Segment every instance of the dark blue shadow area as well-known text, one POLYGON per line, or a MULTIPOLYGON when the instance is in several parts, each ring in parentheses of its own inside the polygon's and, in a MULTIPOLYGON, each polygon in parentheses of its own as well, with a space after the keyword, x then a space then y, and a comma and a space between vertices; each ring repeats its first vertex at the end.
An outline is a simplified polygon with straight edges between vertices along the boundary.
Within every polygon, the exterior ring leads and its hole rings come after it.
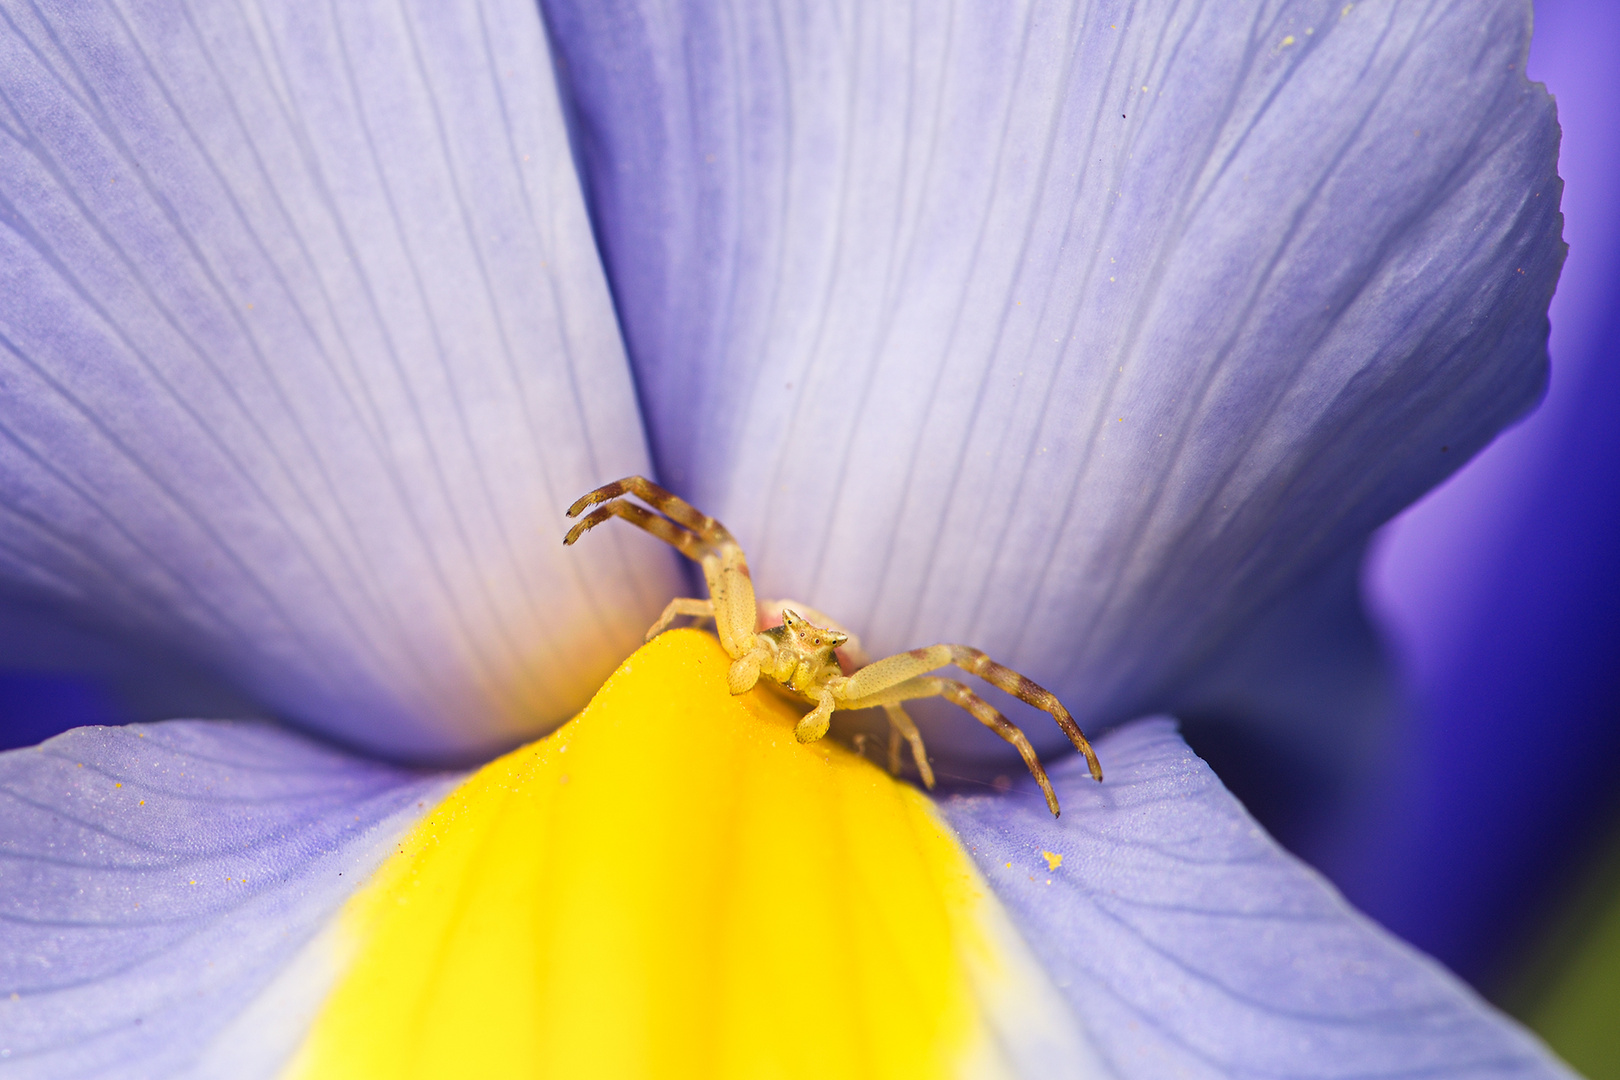
POLYGON ((104 684, 95 679, 69 674, 48 674, 0 670, 0 751, 33 745, 70 728, 88 725, 115 725, 127 723, 134 719, 104 684))
POLYGON ((185 718, 234 718, 264 715, 265 711, 200 664, 150 635, 107 625, 29 597, 0 596, 0 750, 32 745, 72 727, 185 718))

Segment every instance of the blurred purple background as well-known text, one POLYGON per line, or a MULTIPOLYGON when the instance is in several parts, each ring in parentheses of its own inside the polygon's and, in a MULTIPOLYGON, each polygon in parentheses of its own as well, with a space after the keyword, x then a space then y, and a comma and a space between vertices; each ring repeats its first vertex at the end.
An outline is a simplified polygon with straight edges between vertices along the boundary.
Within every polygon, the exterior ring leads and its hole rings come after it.
MULTIPOLYGON (((1528 72, 1556 94, 1564 135, 1561 164, 1569 257, 1552 310, 1552 385, 1543 407, 1387 529, 1376 544, 1364 578, 1367 598, 1407 679, 1407 694, 1378 773, 1302 850, 1369 914, 1488 990, 1552 912, 1568 883, 1620 817, 1620 785, 1609 777, 1620 757, 1620 403, 1620 106, 1620 4, 1612 0, 1543 0, 1528 72)), ((31 744, 67 727, 178 715, 243 715, 254 706, 183 662, 92 627, 71 626, 49 613, 0 599, 0 748, 31 744)), ((1299 806, 1301 802, 1239 789, 1254 805, 1299 806)), ((1261 782, 1287 788, 1289 776, 1274 776, 1261 782)))
POLYGON ((1535 36, 1527 72, 1555 94, 1563 135, 1560 165, 1568 258, 1551 310, 1551 384, 1544 405, 1436 491, 1389 525, 1375 543, 1364 576, 1364 594, 1406 678, 1408 700, 1379 782, 1363 792, 1350 822, 1307 854, 1371 915, 1488 991, 1505 975, 1620 814, 1620 585, 1620 165, 1620 5, 1610 0, 1545 0, 1535 5, 1535 36))

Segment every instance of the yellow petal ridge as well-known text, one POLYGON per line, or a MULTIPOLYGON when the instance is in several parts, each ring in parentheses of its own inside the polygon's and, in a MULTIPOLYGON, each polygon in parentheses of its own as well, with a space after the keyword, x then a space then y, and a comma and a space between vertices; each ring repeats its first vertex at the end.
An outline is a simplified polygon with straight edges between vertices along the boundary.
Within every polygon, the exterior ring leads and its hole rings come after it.
POLYGON ((985 1012, 987 988, 1020 966, 984 912, 1000 908, 927 798, 835 743, 797 744, 792 729, 801 712, 763 687, 734 698, 725 688, 729 660, 711 635, 683 629, 662 635, 626 661, 580 715, 553 734, 479 769, 421 822, 341 913, 338 933, 353 956, 287 1073, 295 1077, 929 1077, 999 1072, 985 1012))

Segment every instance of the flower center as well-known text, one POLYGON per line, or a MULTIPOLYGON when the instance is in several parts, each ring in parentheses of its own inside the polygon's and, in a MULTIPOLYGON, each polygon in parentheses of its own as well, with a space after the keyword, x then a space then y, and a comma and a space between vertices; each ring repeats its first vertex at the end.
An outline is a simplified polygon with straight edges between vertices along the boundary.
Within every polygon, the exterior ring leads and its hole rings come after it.
POLYGON ((664 634, 626 661, 579 716, 555 733, 481 768, 421 822, 344 911, 339 928, 354 957, 321 1012, 291 1072, 295 1076, 942 1076, 973 1071, 998 1053, 985 1010, 1011 972, 996 921, 1000 909, 927 798, 834 743, 799 744, 792 733, 799 714, 776 694, 727 692, 728 658, 711 636, 687 629, 664 634))

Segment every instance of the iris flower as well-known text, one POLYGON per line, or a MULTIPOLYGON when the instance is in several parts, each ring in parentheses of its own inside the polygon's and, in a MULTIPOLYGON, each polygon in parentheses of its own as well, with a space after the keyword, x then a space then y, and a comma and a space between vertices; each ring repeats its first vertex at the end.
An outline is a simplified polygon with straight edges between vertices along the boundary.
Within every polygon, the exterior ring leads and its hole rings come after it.
MULTIPOLYGON (((1072 758, 1051 768, 1066 813, 1054 821, 1026 780, 914 805, 971 859, 986 936, 972 1011, 988 1033, 981 1063, 1036 1075, 1561 1076, 1561 1066, 1444 972, 1379 930, 1267 838, 1165 721, 1142 715, 1224 707, 1313 766, 1364 751, 1358 719, 1379 683, 1352 586, 1366 536, 1534 404, 1545 380, 1546 307, 1561 263, 1554 109, 1522 72, 1530 22, 1524 3, 966 4, 946 9, 486 1, 470 4, 26 6, 0 12, 0 568, 8 591, 191 658, 291 725, 197 720, 76 731, 0 758, 0 1071, 17 1075, 270 1075, 285 1067, 348 972, 339 910, 394 849, 456 841, 458 771, 558 725, 585 705, 669 596, 691 590, 674 555, 626 531, 563 550, 560 509, 598 482, 648 471, 730 526, 767 594, 801 597, 860 631, 875 655, 940 640, 972 642, 1056 690, 1097 741, 1108 781, 1094 788, 1072 758)), ((854 1031, 876 1042, 914 1001, 778 1001, 780 1040, 854 1031)), ((620 862, 646 837, 683 838, 643 793, 717 790, 626 757, 620 862)), ((927 732, 947 772, 1001 759, 982 728, 934 717, 927 732)), ((699 1045, 729 1045, 723 1019, 671 994, 624 1012, 714 1023, 699 1045)), ((669 889, 715 889, 703 935, 749 868, 693 885, 675 863, 669 889)), ((426 1040, 447 1021, 425 1005, 405 1020, 426 1040)), ((451 1001, 471 1025, 510 1001, 451 1001)), ((532 752, 558 784, 565 739, 532 752)), ((861 950, 837 934, 813 940, 858 967, 861 950)), ((650 1036, 626 1021, 602 1059, 650 1036)))

